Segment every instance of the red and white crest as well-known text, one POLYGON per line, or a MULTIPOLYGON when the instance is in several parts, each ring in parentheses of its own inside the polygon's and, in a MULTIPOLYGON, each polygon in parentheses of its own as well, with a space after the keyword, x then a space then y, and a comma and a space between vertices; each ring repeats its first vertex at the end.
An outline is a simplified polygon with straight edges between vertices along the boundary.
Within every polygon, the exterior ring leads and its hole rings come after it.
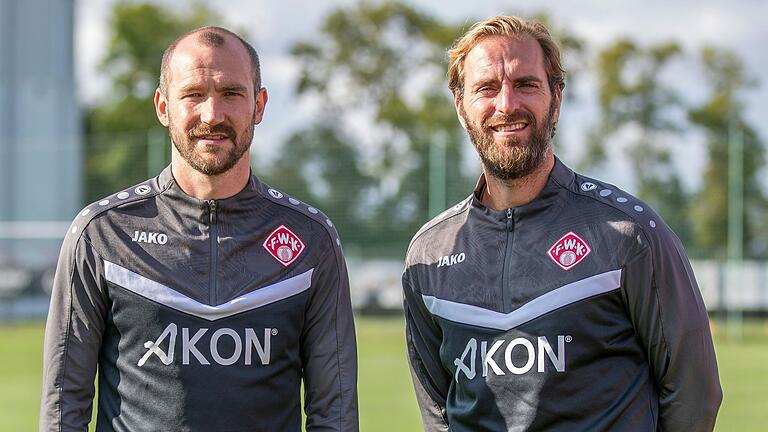
POLYGON ((278 262, 287 267, 296 260, 306 247, 300 238, 284 225, 280 225, 264 241, 263 246, 278 262))
POLYGON ((591 253, 591 249, 587 243, 572 231, 566 234, 557 241, 547 252, 550 258, 559 266, 566 271, 569 270, 583 260, 591 253))

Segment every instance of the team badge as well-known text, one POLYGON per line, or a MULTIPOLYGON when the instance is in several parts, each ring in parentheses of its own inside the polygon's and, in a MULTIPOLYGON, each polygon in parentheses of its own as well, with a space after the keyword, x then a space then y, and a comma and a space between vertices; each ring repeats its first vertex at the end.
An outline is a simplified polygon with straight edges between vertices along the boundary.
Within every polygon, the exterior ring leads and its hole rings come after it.
POLYGON ((264 241, 263 246, 276 260, 286 267, 293 263, 306 248, 304 244, 300 238, 284 225, 280 225, 264 241))
POLYGON ((572 231, 566 234, 557 241, 547 252, 550 258, 559 266, 564 270, 569 270, 583 260, 591 253, 591 249, 587 243, 572 231))

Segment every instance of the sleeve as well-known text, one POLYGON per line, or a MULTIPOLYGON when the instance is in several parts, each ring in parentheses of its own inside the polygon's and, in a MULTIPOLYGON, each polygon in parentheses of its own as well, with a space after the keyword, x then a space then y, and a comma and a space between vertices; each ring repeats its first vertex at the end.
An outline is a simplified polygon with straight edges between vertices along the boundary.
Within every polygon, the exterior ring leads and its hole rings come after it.
POLYGON ((91 416, 94 394, 94 382, 107 308, 107 300, 103 288, 103 263, 83 237, 68 233, 61 251, 54 280, 45 333, 42 386, 39 423, 39 431, 86 431, 91 416))
POLYGON ((406 272, 403 276, 402 282, 404 291, 404 307, 406 322, 406 337, 407 353, 416 395, 421 413, 425 431, 448 431, 448 422, 446 412, 446 401, 451 378, 444 370, 440 361, 439 353, 442 337, 442 333, 423 303, 420 293, 414 290, 406 272))
POLYGON ((358 431, 358 420, 357 389, 357 357, 355 332, 346 264, 340 250, 334 248, 322 258, 314 275, 304 329, 301 342, 301 353, 303 369, 306 432, 325 431, 358 431))
MULTIPOLYGON (((623 278, 630 315, 637 333, 644 347, 659 394, 660 431, 712 431, 722 398, 716 360, 706 309, 688 259, 679 240, 665 224, 659 224, 640 254, 626 265, 623 278)), ((643 243, 646 237, 641 235, 643 243)))

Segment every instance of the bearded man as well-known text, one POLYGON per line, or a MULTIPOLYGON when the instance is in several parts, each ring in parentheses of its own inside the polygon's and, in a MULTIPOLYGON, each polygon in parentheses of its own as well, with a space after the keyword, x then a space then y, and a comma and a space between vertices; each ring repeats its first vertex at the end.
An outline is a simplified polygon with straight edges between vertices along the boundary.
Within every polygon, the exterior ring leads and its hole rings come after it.
POLYGON ((43 388, 40 415, 40 431, 86 431, 91 417, 95 377, 98 366, 97 431, 302 431, 301 382, 307 431, 357 431, 356 350, 347 271, 338 236, 331 221, 316 209, 269 186, 251 174, 249 152, 255 125, 261 122, 267 100, 267 90, 262 88, 258 55, 252 46, 229 30, 208 26, 186 33, 170 45, 163 56, 155 107, 159 121, 168 128, 172 143, 171 164, 160 175, 90 205, 76 217, 64 241, 55 278, 45 337, 43 388))
POLYGON ((417 397, 426 431, 712 431, 722 396, 706 309, 679 239, 650 207, 615 186, 574 173, 553 154, 552 143, 561 106, 564 76, 559 49, 544 25, 510 16, 498 16, 477 24, 457 40, 449 54, 449 81, 459 119, 479 154, 483 173, 473 194, 421 227, 409 246, 403 280, 408 354, 417 397))

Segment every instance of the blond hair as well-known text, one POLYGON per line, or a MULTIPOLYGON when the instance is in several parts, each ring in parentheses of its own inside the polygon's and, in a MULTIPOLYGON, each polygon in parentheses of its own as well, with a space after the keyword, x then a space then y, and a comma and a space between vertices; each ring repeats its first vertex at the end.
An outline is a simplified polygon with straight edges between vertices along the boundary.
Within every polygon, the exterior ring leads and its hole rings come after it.
POLYGON ((519 17, 513 16, 496 16, 475 24, 469 30, 457 40, 448 52, 448 73, 449 87, 455 97, 461 100, 463 98, 465 73, 464 66, 466 56, 483 38, 491 36, 504 36, 515 37, 523 35, 529 35, 537 41, 543 50, 545 67, 551 92, 555 94, 556 89, 562 90, 565 85, 565 74, 560 57, 560 49, 544 24, 534 21, 529 22, 519 17))

